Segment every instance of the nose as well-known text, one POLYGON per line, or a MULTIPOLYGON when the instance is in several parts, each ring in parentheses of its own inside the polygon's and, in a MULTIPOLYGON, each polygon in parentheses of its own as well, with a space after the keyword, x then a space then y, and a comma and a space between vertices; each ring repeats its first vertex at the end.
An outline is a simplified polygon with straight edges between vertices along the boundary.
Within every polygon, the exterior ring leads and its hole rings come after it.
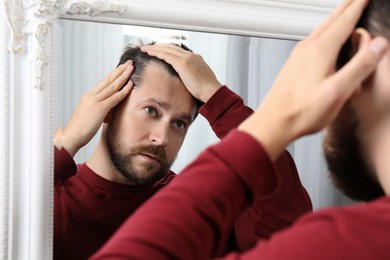
POLYGON ((152 132, 151 130, 150 139, 153 145, 162 146, 164 147, 168 145, 169 143, 169 124, 165 123, 162 123, 154 125, 152 132))

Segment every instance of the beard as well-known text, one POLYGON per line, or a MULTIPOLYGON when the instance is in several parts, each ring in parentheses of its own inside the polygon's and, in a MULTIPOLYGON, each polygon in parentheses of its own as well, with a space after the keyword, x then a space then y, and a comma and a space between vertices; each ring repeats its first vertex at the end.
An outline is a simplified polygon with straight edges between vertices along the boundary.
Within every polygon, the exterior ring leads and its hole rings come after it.
POLYGON ((359 121, 353 109, 347 104, 333 123, 328 128, 325 136, 323 145, 325 158, 327 163, 331 179, 335 186, 342 190, 345 195, 354 200, 359 201, 370 201, 385 195, 384 191, 381 186, 376 176, 375 170, 370 162, 369 157, 364 151, 361 135, 358 133, 359 125, 359 121))
POLYGON ((160 146, 146 145, 140 145, 129 148, 122 145, 114 131, 108 127, 106 137, 106 141, 111 159, 116 169, 127 179, 136 185, 148 185, 158 181, 164 177, 169 169, 172 163, 168 163, 164 148, 160 146), (134 160, 136 155, 145 154, 152 155, 159 162, 159 166, 156 168, 156 163, 146 162, 140 163, 138 169, 136 169, 134 160))

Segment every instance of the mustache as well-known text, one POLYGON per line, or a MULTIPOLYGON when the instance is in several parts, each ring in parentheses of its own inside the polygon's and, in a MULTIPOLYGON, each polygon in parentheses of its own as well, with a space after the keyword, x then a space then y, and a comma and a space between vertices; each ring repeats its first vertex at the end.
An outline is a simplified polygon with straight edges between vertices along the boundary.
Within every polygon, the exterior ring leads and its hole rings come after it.
POLYGON ((132 154, 149 154, 156 158, 161 164, 167 164, 167 158, 166 153, 163 147, 159 146, 147 145, 139 145, 134 147, 133 147, 130 152, 132 154))

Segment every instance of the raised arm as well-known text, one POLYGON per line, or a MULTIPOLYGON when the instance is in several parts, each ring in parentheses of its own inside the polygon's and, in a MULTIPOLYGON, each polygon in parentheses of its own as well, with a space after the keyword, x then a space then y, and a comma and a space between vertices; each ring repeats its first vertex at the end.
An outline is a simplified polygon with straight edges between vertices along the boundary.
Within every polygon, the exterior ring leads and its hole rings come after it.
POLYGON ((302 136, 314 133, 321 130, 336 117, 344 104, 354 93, 359 91, 364 80, 373 72, 383 55, 387 47, 387 41, 381 37, 373 38, 364 46, 360 46, 359 50, 351 61, 337 72, 335 67, 338 54, 342 46, 350 36, 368 0, 347 0, 334 11, 309 37, 297 44, 278 76, 273 86, 264 101, 256 112, 238 128, 254 136, 265 147, 273 162, 290 142, 302 136), (289 103, 288 109, 283 105, 289 103))
POLYGON ((133 70, 133 66, 131 61, 119 66, 88 92, 83 95, 78 106, 72 116, 66 127, 62 131, 57 133, 54 139, 54 145, 59 149, 64 148, 72 158, 75 155, 79 149, 86 145, 93 137, 97 132, 99 128, 110 111, 114 107, 129 94, 132 88, 132 81, 130 81, 124 86, 125 83, 130 76, 133 70))
POLYGON ((221 84, 217 79, 214 73, 204 60, 201 55, 191 52, 172 44, 156 44, 142 47, 142 50, 153 56, 160 58, 171 64, 178 73, 184 84, 192 95, 197 99, 205 103, 199 111, 209 122, 213 130, 218 137, 222 138, 231 130, 235 128, 244 120, 253 113, 253 110, 245 105, 242 98, 221 84))
POLYGON ((54 136, 53 142, 55 147, 54 158, 55 185, 61 183, 76 173, 77 169, 73 157, 77 152, 81 148, 91 140, 98 130, 107 115, 113 107, 117 105, 120 101, 130 93, 132 86, 132 80, 125 87, 122 87, 133 71, 133 67, 131 61, 126 64, 119 66, 114 70, 92 89, 83 95, 78 106, 64 130, 59 127, 54 136))
MULTIPOLYGON (((381 38, 374 38, 361 47, 352 60, 340 70, 335 72, 335 61, 341 46, 350 35, 367 1, 363 0, 347 0, 310 36, 295 48, 265 101, 256 112, 239 127, 240 131, 233 131, 221 142, 211 147, 165 188, 141 207, 92 259, 203 259, 214 256, 219 244, 244 208, 256 198, 264 198, 277 189, 279 181, 273 170, 273 164, 288 143, 301 136, 319 131, 336 116, 343 105, 373 71, 387 48, 387 42, 381 38), (284 110, 286 101, 291 105, 289 110, 284 110), (305 76, 302 81, 302 70, 305 76)), ((286 252, 281 259, 286 259, 286 254, 296 253, 296 259, 305 259, 305 253, 311 249, 294 236, 289 239, 296 247, 291 251, 283 251, 284 247, 292 248, 284 244, 285 237, 276 236, 271 242, 258 242, 255 248, 240 255, 232 255, 230 259, 257 259, 264 256, 270 259, 277 259, 271 253, 286 252)), ((314 237, 320 239, 322 234, 316 233, 314 237)), ((313 229, 308 232, 317 232, 313 229)))

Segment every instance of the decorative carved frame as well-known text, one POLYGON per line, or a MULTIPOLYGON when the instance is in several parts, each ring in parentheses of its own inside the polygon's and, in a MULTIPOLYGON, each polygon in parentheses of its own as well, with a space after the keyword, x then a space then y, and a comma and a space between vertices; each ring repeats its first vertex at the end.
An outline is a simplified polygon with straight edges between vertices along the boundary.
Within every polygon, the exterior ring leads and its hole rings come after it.
POLYGON ((58 19, 73 19, 190 30, 289 39, 302 39, 341 1, 279 0, 205 0, 191 1, 169 0, 84 0, 4 0, 1 7, 0 32, 1 61, 0 142, 1 149, 0 164, 1 169, 0 184, 0 242, 0 259, 52 259, 53 229, 53 150, 52 146, 53 120, 53 77, 51 56, 53 48, 52 23, 58 19))

